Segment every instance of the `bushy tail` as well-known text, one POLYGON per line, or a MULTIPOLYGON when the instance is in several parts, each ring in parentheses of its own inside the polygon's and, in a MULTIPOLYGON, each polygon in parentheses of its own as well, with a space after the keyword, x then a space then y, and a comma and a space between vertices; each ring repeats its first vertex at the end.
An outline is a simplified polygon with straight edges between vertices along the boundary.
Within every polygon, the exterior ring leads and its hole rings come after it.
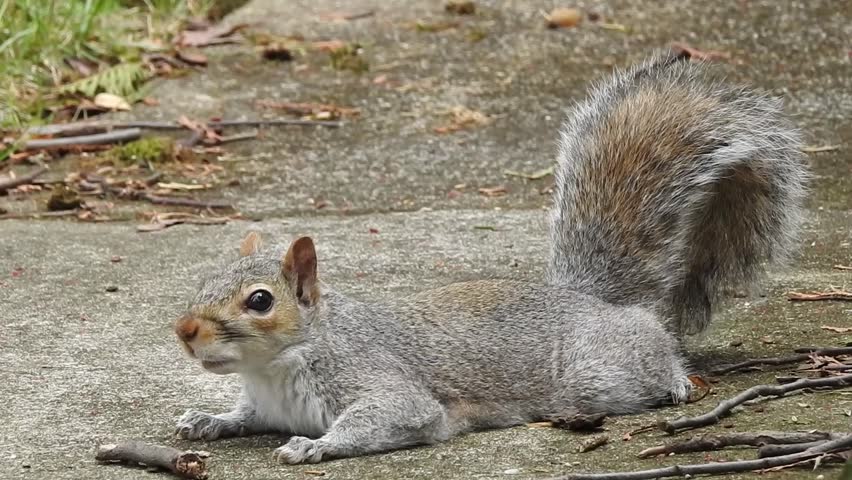
POLYGON ((767 263, 784 262, 793 248, 799 228, 808 175, 798 131, 783 114, 780 100, 715 80, 709 68, 669 53, 620 73, 596 86, 587 99, 575 107, 562 130, 551 233, 550 282, 565 284, 617 304, 647 304, 655 307, 678 333, 698 333, 708 325, 713 304, 724 287, 747 284, 759 277, 767 263))

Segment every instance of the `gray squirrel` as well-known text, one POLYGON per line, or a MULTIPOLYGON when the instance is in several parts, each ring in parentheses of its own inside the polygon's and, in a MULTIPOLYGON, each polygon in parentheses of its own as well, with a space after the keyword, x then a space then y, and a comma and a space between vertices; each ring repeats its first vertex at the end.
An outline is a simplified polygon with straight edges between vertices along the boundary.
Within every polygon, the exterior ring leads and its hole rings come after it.
POLYGON ((676 334, 702 330, 723 282, 750 281, 758 276, 765 261, 781 260, 790 250, 798 224, 807 176, 796 131, 783 117, 777 100, 709 79, 706 67, 669 52, 618 74, 593 89, 590 98, 576 108, 563 129, 552 230, 553 249, 547 280, 540 283, 496 280, 456 283, 382 304, 357 302, 320 281, 314 242, 306 236, 293 241, 283 258, 262 249, 260 235, 250 232, 240 245, 240 257, 204 281, 186 313, 175 323, 175 331, 188 354, 213 373, 241 375, 243 394, 231 412, 216 415, 190 410, 179 419, 176 432, 183 438, 208 440, 268 432, 291 434, 289 441, 274 451, 275 460, 292 464, 368 454, 441 441, 471 430, 513 426, 558 414, 628 414, 687 399, 692 387, 676 334))

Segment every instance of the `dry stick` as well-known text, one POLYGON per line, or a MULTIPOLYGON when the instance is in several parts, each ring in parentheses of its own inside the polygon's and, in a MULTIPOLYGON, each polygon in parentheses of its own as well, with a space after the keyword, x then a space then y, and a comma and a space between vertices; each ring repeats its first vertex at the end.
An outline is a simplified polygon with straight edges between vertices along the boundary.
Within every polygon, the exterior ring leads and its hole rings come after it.
POLYGON ((638 454, 638 458, 647 458, 659 455, 677 454, 718 450, 731 446, 738 446, 745 445, 759 447, 766 445, 775 445, 802 444, 808 442, 823 442, 841 437, 840 435, 826 432, 812 432, 808 433, 802 432, 738 432, 726 434, 710 434, 691 438, 687 440, 649 448, 642 451, 638 454))
POLYGON ((23 150, 30 150, 47 149, 65 147, 71 147, 82 144, 87 145, 94 145, 111 144, 135 140, 141 137, 141 130, 138 128, 127 128, 103 133, 48 139, 38 139, 26 141, 23 146, 23 150))
POLYGON ((602 435, 593 438, 583 443, 578 449, 578 453, 584 453, 592 451, 605 445, 608 443, 609 439, 606 435, 602 435))
POLYGON ((852 433, 836 440, 824 442, 819 445, 798 453, 752 460, 683 465, 678 465, 662 468, 642 471, 607 473, 603 474, 570 474, 559 479, 561 480, 643 480, 669 477, 692 476, 706 474, 717 474, 743 472, 793 465, 820 457, 824 455, 852 449, 852 433))
POLYGON ((805 378, 785 385, 760 385, 749 388, 732 398, 721 402, 711 411, 695 417, 681 417, 675 420, 659 422, 658 427, 668 433, 673 434, 680 430, 697 428, 718 423, 720 419, 729 414, 733 408, 750 400, 763 396, 781 396, 789 392, 809 388, 827 387, 834 388, 843 388, 852 385, 852 374, 839 376, 813 379, 805 378))
POLYGON ((169 447, 152 445, 137 441, 126 441, 118 444, 100 445, 95 459, 101 462, 130 462, 167 470, 182 478, 202 480, 207 479, 206 463, 202 455, 196 452, 188 451, 184 452, 175 448, 169 447))
POLYGON ((100 178, 92 178, 88 183, 99 185, 103 191, 125 199, 146 201, 153 204, 177 206, 185 206, 198 208, 223 209, 233 209, 233 207, 229 202, 212 200, 208 201, 177 197, 171 197, 155 195, 148 192, 128 190, 108 185, 104 179, 100 178))
POLYGON ((0 193, 1 193, 19 186, 32 183, 33 180, 47 171, 47 168, 42 166, 30 173, 16 178, 0 181, 0 193))
POLYGON ((711 372, 716 375, 719 375, 759 365, 782 365, 795 363, 809 359, 811 355, 827 356, 848 355, 852 355, 852 347, 848 348, 838 347, 840 348, 832 348, 816 349, 814 348, 800 349, 795 350, 800 354, 782 357, 770 357, 750 360, 716 369, 711 372))
POLYGON ((788 301, 821 301, 825 300, 840 301, 852 301, 852 292, 838 291, 831 292, 804 293, 794 292, 788 293, 788 301))
MULTIPOLYGON (((107 122, 89 121, 64 124, 57 124, 30 128, 25 132, 29 135, 40 135, 65 136, 73 134, 97 132, 120 129, 134 129, 132 128, 155 130, 182 130, 187 128, 175 122, 141 121, 117 122, 107 122)), ((210 127, 263 126, 289 125, 300 126, 319 126, 333 128, 341 127, 344 123, 335 121, 322 121, 291 119, 272 119, 266 120, 260 119, 258 120, 230 120, 209 122, 205 124, 210 127)))

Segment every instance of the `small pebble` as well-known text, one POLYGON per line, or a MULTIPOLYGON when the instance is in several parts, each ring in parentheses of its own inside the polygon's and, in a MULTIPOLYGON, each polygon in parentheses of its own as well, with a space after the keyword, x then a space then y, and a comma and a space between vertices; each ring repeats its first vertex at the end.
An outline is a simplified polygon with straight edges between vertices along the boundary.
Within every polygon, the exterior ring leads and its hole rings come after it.
POLYGON ((117 255, 115 255, 111 257, 110 260, 112 263, 118 263, 122 261, 122 257, 117 255))
POLYGON ((742 346, 743 342, 740 340, 735 340, 730 342, 729 346, 733 347, 737 347, 742 346))
POLYGON ((520 469, 514 468, 510 469, 508 469, 504 471, 503 470, 503 474, 510 475, 515 475, 520 473, 520 469))
POLYGON ((116 292, 120 289, 116 286, 112 285, 106 287, 106 291, 109 292, 116 292))

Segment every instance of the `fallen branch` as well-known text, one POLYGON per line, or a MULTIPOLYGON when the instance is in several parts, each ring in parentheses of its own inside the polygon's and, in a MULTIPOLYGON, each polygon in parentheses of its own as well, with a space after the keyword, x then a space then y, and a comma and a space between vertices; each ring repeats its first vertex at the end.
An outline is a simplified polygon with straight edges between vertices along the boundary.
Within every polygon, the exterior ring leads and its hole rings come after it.
POLYGON ((800 349, 794 350, 800 354, 781 357, 769 357, 749 360, 712 370, 712 374, 719 375, 755 366, 764 365, 782 365, 791 364, 807 360, 813 355, 824 356, 852 355, 852 347, 846 348, 840 347, 838 348, 826 348, 822 349, 812 348, 800 349))
POLYGON ((808 293, 792 292, 788 293, 788 301, 852 301, 852 292, 840 291, 832 291, 830 292, 822 292, 808 293))
MULTIPOLYGON (((26 131, 26 135, 37 135, 64 136, 86 134, 122 129, 174 130, 182 130, 186 127, 176 122, 142 121, 114 122, 86 121, 88 122, 79 122, 32 127, 26 131)), ((300 126, 319 126, 333 128, 342 127, 342 122, 332 121, 322 121, 291 119, 271 119, 267 120, 259 119, 257 120, 230 120, 207 122, 208 127, 265 126, 289 125, 300 126)))
POLYGON ((0 180, 0 193, 2 193, 22 185, 30 184, 35 179, 47 171, 47 168, 42 166, 38 168, 29 174, 14 178, 10 178, 7 180, 0 180))
POLYGON ((835 388, 841 388, 852 386, 852 374, 831 377, 811 379, 807 378, 783 385, 760 385, 749 388, 732 398, 721 402, 711 411, 695 417, 681 417, 675 420, 659 422, 658 428, 672 435, 680 430, 684 430, 697 428, 718 423, 720 419, 730 414, 733 408, 753 399, 763 396, 771 396, 778 397, 790 392, 803 389, 824 387, 835 388))
POLYGON ((135 140, 141 137, 141 130, 138 128, 125 128, 97 134, 65 137, 48 139, 35 139, 24 142, 23 147, 24 150, 52 149, 73 147, 77 145, 97 145, 121 143, 135 140))
POLYGON ((143 464, 150 467, 155 467, 169 471, 182 478, 197 480, 203 480, 208 477, 205 460, 206 454, 199 452, 183 451, 170 447, 152 445, 137 441, 126 441, 118 444, 110 444, 100 446, 96 455, 96 460, 103 463, 126 462, 133 464, 143 464))
POLYGON ((825 442, 801 452, 787 455, 750 460, 708 463, 704 464, 677 465, 663 468, 640 471, 597 474, 570 474, 560 478, 564 480, 642 480, 659 478, 745 472, 793 465, 811 461, 826 455, 852 449, 852 433, 836 440, 825 442))
MULTIPOLYGON (((827 440, 816 440, 811 442, 788 444, 769 445, 761 446, 758 450, 758 458, 774 457, 784 455, 801 452, 824 443, 827 440)), ((832 439, 840 438, 833 434, 832 439)))
MULTIPOLYGON (((647 458, 659 455, 678 454, 719 450, 732 446, 748 446, 761 447, 769 445, 798 445, 808 442, 822 442, 839 438, 840 435, 827 432, 740 432, 725 434, 710 434, 691 438, 687 440, 649 448, 642 451, 638 454, 638 458, 647 458)), ((804 448, 796 451, 802 451, 807 448, 804 448)))

